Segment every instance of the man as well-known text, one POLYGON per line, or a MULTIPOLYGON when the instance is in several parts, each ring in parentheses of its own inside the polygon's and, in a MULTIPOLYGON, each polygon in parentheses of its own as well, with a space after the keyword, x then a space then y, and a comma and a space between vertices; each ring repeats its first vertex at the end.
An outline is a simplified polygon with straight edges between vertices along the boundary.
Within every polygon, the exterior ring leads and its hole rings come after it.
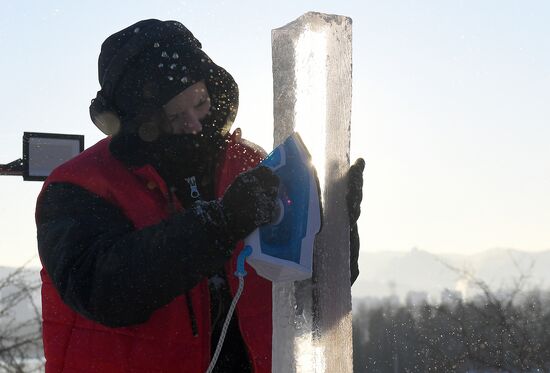
MULTIPOLYGON (((98 64, 101 89, 90 107, 92 121, 109 136, 54 171, 46 181, 38 199, 36 216, 39 251, 43 267, 42 273, 43 333, 47 372, 204 372, 221 331, 224 316, 238 285, 233 273, 242 239, 258 227, 271 221, 279 180, 269 169, 257 165, 265 155, 263 151, 240 138, 240 131, 229 133, 238 105, 238 88, 231 75, 210 60, 195 37, 180 22, 152 20, 139 22, 112 35, 103 42, 98 64)), ((216 369, 220 372, 269 372, 271 368, 271 284, 249 269, 246 288, 240 300, 216 369)), ((358 216, 361 187, 350 200, 358 216)), ((356 170, 355 180, 362 184, 362 163, 356 170)))

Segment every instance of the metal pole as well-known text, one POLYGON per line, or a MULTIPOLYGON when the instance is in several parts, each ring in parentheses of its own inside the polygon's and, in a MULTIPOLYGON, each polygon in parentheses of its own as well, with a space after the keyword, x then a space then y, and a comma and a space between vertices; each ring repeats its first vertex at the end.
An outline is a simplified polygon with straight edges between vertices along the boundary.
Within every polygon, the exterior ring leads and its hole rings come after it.
POLYGON ((11 162, 7 164, 0 164, 0 175, 17 176, 22 176, 23 174, 23 163, 22 159, 18 159, 16 160, 11 162))

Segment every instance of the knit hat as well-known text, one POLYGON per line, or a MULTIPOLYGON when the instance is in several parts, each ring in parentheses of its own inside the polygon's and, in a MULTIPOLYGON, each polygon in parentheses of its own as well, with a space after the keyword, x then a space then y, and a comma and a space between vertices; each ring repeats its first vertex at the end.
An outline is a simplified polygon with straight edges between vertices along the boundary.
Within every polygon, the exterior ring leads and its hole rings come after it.
MULTIPOLYGON (((235 117, 238 105, 238 87, 229 73, 214 63, 201 49, 201 44, 186 27, 176 21, 164 21, 150 19, 138 22, 112 35, 103 42, 98 63, 98 75, 101 88, 95 101, 100 99, 101 111, 116 115, 120 125, 105 129, 98 125, 103 131, 115 135, 127 133, 138 133, 144 122, 151 113, 158 114, 164 104, 190 86, 201 80, 205 81, 211 100, 211 112, 203 122, 203 132, 207 135, 216 133, 223 136, 228 132, 235 117)), ((93 113, 91 104, 91 114, 95 124, 98 116, 93 113)))

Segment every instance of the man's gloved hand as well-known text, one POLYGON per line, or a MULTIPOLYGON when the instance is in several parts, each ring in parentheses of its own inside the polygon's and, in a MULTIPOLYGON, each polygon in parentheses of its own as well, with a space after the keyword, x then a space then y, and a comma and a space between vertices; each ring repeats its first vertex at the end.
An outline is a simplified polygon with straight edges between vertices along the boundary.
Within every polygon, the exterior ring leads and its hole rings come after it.
POLYGON ((279 184, 279 178, 268 168, 264 166, 259 166, 238 176, 226 190, 222 199, 221 203, 223 210, 230 232, 237 240, 242 239, 249 235, 253 230, 262 225, 269 223, 274 218, 274 214, 276 210, 276 200, 279 184))
POLYGON ((360 206, 362 201, 363 173, 365 166, 365 162, 362 158, 358 158, 348 171, 348 182, 347 203, 350 225, 350 262, 351 284, 353 284, 359 275, 358 261, 360 244, 357 222, 361 212, 360 206))

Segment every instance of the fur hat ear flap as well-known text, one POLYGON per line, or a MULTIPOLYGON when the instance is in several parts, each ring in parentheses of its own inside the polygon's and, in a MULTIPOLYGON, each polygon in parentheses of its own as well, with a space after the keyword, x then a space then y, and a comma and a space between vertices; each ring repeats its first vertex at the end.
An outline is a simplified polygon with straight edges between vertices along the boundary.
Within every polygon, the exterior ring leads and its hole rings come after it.
POLYGON ((115 108, 113 108, 103 94, 101 90, 97 92, 96 98, 92 99, 89 109, 90 116, 92 121, 96 126, 99 129, 106 135, 116 135, 120 130, 120 119, 115 108))

